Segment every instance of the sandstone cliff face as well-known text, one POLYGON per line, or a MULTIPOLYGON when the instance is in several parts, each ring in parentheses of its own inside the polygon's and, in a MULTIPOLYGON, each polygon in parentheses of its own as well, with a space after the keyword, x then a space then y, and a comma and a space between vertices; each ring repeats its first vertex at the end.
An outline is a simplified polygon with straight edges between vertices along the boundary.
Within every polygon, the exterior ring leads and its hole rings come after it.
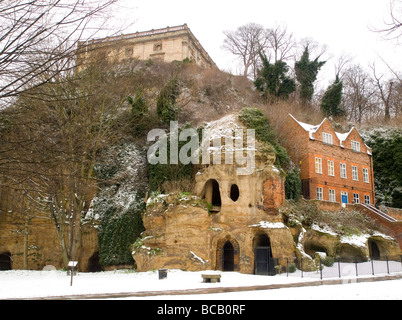
MULTIPOLYGON (((275 154, 264 151, 264 146, 256 141, 253 149, 256 168, 246 175, 239 175, 239 164, 226 164, 224 151, 222 151, 222 164, 200 165, 195 176, 195 195, 180 193, 154 196, 148 199, 147 211, 143 218, 145 232, 133 247, 133 257, 136 262, 138 271, 162 268, 176 268, 188 270, 205 270, 210 269, 239 271, 245 273, 254 273, 255 265, 255 248, 261 245, 265 248, 270 248, 271 256, 284 265, 285 258, 293 258, 294 246, 291 232, 283 223, 278 211, 284 200, 284 182, 279 170, 274 166, 275 154), (264 243, 258 240, 264 236, 264 243)), ((217 124, 215 128, 225 128, 224 124, 234 126, 233 118, 228 118, 217 124)), ((217 150, 211 147, 211 153, 217 150)), ((235 136, 229 133, 230 138, 235 136)), ((236 122, 235 127, 240 127, 236 122)))
POLYGON ((143 218, 146 231, 133 247, 133 257, 137 264, 137 271, 143 271, 161 268, 182 269, 194 271, 215 269, 223 270, 223 248, 227 242, 231 243, 234 249, 233 262, 233 270, 248 273, 254 273, 254 253, 256 237, 264 233, 269 237, 272 250, 273 258, 279 258, 283 263, 285 258, 293 257, 294 247, 292 235, 289 230, 281 221, 280 216, 269 214, 255 205, 249 206, 249 200, 243 211, 234 206, 224 209, 225 202, 222 198, 222 205, 219 212, 209 212, 207 203, 201 197, 187 195, 183 197, 179 194, 161 195, 155 196, 157 203, 148 204, 147 212, 143 218))
MULTIPOLYGON (((47 265, 52 265, 57 268, 61 268, 65 267, 62 260, 58 238, 55 229, 53 221, 46 217, 34 218, 30 221, 29 228, 25 230, 24 225, 24 221, 15 217, 12 213, 8 213, 3 221, 0 221, 0 254, 7 253, 11 256, 11 269, 18 270, 18 269, 41 270, 47 265), (25 255, 27 261, 24 263, 25 255)), ((83 226, 82 231, 82 244, 78 258, 79 262, 78 267, 80 271, 92 271, 90 259, 98 249, 97 243, 98 243, 97 229, 90 226, 83 226)))

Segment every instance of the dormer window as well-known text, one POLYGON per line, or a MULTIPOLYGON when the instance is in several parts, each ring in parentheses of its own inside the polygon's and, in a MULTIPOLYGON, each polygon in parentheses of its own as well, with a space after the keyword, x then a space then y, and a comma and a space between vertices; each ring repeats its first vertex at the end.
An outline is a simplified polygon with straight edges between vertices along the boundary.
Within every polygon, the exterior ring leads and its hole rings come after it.
POLYGON ((332 145, 333 144, 332 135, 333 134, 330 134, 323 132, 323 142, 326 144, 332 145))
POLYGON ((351 144, 351 149, 356 152, 360 152, 360 143, 356 141, 353 141, 352 139, 351 144))

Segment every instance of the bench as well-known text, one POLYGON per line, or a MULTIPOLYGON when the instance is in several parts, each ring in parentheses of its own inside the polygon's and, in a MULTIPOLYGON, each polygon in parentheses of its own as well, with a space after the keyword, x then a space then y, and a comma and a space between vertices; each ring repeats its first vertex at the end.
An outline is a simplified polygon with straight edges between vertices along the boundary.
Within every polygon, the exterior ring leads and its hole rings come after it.
POLYGON ((220 282, 221 276, 220 274, 202 274, 203 282, 204 283, 213 283, 220 282))

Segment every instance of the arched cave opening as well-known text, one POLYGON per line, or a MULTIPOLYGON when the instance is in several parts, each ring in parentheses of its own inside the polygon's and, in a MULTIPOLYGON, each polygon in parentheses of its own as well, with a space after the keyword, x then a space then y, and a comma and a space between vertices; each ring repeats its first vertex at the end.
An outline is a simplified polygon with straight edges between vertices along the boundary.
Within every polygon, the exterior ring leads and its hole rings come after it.
POLYGON ((275 261, 273 257, 271 247, 270 240, 267 234, 263 233, 260 233, 255 236, 253 240, 254 256, 254 273, 258 275, 276 275, 275 266, 275 261))
POLYGON ((231 242, 227 240, 223 247, 223 271, 234 271, 234 248, 231 242))
POLYGON ((381 255, 380 256, 380 251, 378 246, 376 242, 372 240, 369 240, 368 243, 370 258, 374 260, 379 260, 381 255))
POLYGON ((208 180, 205 186, 205 193, 204 197, 207 202, 211 203, 212 207, 212 211, 220 211, 221 203, 221 198, 219 184, 216 179, 212 179, 208 180))

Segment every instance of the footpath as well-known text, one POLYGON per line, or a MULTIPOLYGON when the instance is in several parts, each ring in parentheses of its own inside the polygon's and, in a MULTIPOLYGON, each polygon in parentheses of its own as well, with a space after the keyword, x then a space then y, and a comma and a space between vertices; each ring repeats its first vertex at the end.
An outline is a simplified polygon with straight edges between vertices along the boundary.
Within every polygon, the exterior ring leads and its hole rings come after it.
MULTIPOLYGON (((271 290, 285 288, 310 287, 315 286, 349 284, 354 283, 371 282, 395 280, 402 279, 402 273, 399 274, 357 277, 317 280, 310 280, 303 282, 297 282, 262 285, 240 286, 227 287, 221 286, 220 287, 218 282, 216 287, 189 289, 174 290, 152 291, 124 292, 118 293, 107 293, 85 294, 75 295, 55 296, 32 298, 23 298, 17 300, 79 300, 112 299, 135 297, 148 297, 166 295, 174 296, 175 295, 185 295, 206 294, 249 291, 262 290, 271 290)), ((16 299, 8 299, 12 301, 16 299)))

